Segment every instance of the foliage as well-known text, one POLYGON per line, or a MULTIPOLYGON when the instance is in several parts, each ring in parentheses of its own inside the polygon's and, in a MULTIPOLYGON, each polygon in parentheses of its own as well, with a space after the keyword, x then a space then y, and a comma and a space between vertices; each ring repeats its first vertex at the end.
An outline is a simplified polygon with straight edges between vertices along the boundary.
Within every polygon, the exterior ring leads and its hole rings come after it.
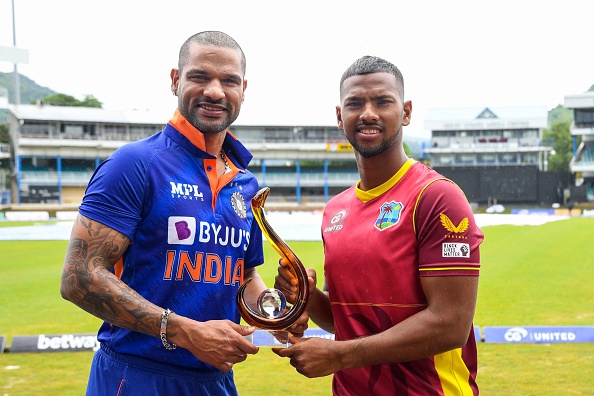
POLYGON ((574 117, 573 110, 564 107, 560 104, 554 108, 549 111, 548 116, 548 125, 551 126, 558 122, 563 121, 571 123, 574 121, 574 117))
POLYGON ((403 141, 403 147, 405 152, 408 157, 413 157, 412 151, 411 150, 405 141, 404 143, 403 141))
POLYGON ((573 144, 572 137, 570 133, 570 127, 571 123, 567 121, 560 121, 553 124, 552 129, 544 131, 543 136, 544 139, 551 139, 553 142, 553 146, 554 154, 548 155, 548 171, 558 171, 569 172, 569 164, 573 155, 573 144))
MULTIPOLYGON (((21 103, 30 103, 53 94, 56 92, 49 88, 41 86, 22 74, 19 74, 19 85, 20 89, 21 103)), ((0 87, 5 87, 8 91, 9 103, 14 103, 14 76, 13 72, 5 73, 0 72, 0 87)))
POLYGON ((91 95, 87 95, 83 101, 77 99, 70 95, 60 93, 51 95, 41 99, 41 103, 48 105, 60 106, 79 107, 87 107, 100 108, 102 107, 102 103, 91 95))
POLYGON ((588 92, 594 91, 594 83, 588 90, 588 92))
POLYGON ((8 143, 9 141, 9 137, 8 128, 7 124, 3 123, 0 123, 0 143, 8 143))

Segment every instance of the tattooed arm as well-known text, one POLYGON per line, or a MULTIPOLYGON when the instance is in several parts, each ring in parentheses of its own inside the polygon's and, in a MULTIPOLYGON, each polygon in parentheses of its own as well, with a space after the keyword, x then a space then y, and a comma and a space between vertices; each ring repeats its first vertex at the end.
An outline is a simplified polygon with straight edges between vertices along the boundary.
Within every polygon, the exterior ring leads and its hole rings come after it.
POLYGON ((121 327, 155 336, 159 335, 161 308, 149 302, 129 287, 110 271, 123 254, 130 242, 126 236, 115 230, 80 214, 74 223, 63 268, 60 292, 63 298, 70 301, 84 310, 106 321, 121 327))
MULTIPOLYGON (((119 260, 130 243, 129 239, 121 233, 113 229, 79 214, 73 226, 62 273, 60 292, 63 298, 70 301, 84 310, 103 320, 118 326, 157 337, 160 331, 161 315, 164 309, 150 302, 136 292, 111 272, 115 264, 119 260)), ((223 371, 229 371, 234 364, 245 360, 248 354, 255 354, 259 349, 243 337, 252 333, 255 329, 241 326, 228 320, 216 320, 200 322, 172 313, 168 319, 167 334, 169 341, 188 350, 199 359, 223 371)))

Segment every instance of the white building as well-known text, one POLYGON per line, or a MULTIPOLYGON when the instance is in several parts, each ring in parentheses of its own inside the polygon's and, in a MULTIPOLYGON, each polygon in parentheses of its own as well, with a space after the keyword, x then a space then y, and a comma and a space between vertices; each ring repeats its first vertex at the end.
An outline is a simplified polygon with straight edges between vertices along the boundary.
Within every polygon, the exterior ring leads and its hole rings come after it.
MULTIPOLYGON (((86 186, 95 168, 114 151, 125 143, 147 137, 161 130, 169 118, 144 111, 111 111, 95 108, 50 106, 46 105, 9 105, 9 129, 13 175, 11 204, 44 203, 68 205, 78 205, 81 201, 86 186)), ((249 168, 257 177, 261 186, 269 186, 274 190, 268 199, 300 204, 311 202, 324 203, 333 195, 355 183, 359 178, 352 147, 346 140, 343 133, 335 126, 310 126, 234 125, 229 128, 246 146, 254 156, 249 168)))
POLYGON ((541 170, 546 170, 547 155, 552 149, 551 144, 545 144, 542 139, 543 130, 548 127, 548 112, 545 107, 534 106, 530 107, 495 107, 440 109, 429 109, 424 120, 425 128, 431 130, 431 147, 423 151, 428 155, 432 167, 469 167, 536 166, 541 170))
POLYGON ((574 116, 574 121, 570 128, 570 132, 573 138, 574 146, 574 155, 570 164, 570 171, 575 175, 576 185, 585 184, 587 193, 588 200, 594 201, 594 90, 580 94, 566 95, 564 102, 564 107, 573 110, 574 116), (581 137, 581 142, 578 147, 578 137, 581 137))

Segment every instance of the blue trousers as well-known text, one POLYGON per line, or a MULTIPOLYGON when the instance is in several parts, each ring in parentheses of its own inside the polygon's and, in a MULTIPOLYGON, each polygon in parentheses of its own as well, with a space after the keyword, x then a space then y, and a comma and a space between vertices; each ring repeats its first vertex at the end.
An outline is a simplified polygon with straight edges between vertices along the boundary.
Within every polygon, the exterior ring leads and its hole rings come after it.
POLYGON ((233 370, 227 373, 215 370, 205 371, 161 363, 135 356, 120 354, 102 345, 95 355, 92 363, 86 395, 91 396, 137 396, 171 395, 180 396, 184 395, 237 396, 237 391, 234 383, 233 370))

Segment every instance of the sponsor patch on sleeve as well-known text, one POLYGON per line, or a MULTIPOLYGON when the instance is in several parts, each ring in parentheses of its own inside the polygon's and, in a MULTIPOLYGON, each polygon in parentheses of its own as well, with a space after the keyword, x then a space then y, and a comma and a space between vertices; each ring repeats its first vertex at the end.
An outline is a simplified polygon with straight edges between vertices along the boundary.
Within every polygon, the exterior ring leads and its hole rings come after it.
POLYGON ((470 258, 470 249, 469 244, 465 243, 442 243, 442 257, 453 257, 470 258))

